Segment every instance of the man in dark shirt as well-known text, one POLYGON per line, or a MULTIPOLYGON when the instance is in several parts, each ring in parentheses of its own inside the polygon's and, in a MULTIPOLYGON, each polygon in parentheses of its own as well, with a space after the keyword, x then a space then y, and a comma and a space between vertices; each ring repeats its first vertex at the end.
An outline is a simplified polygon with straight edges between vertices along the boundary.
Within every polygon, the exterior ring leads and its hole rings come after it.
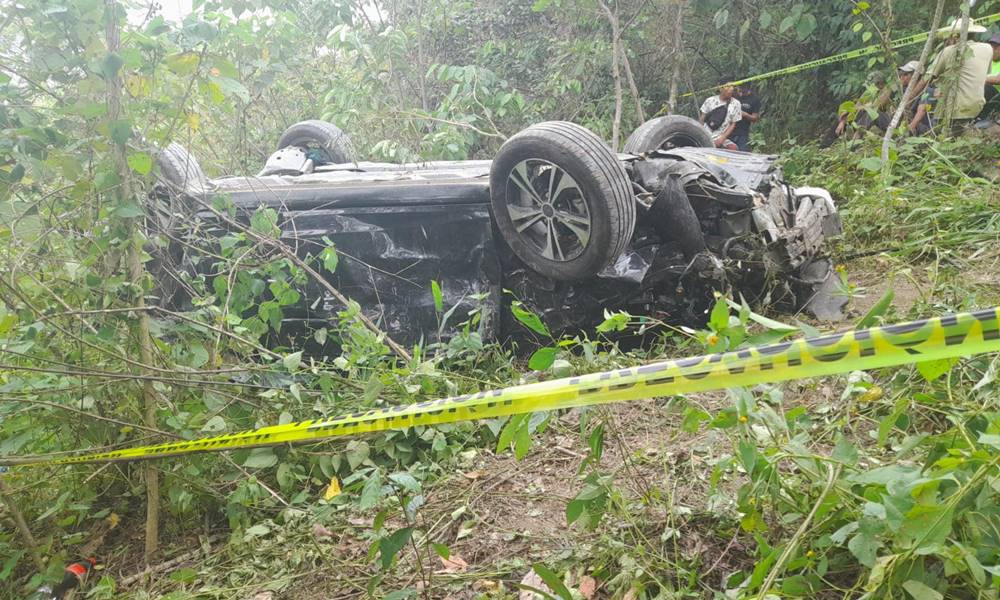
POLYGON ((750 84, 745 84, 737 88, 737 96, 742 106, 742 119, 736 124, 736 128, 730 138, 737 146, 739 150, 746 152, 750 150, 750 132, 752 124, 757 122, 760 118, 761 102, 759 98, 754 92, 750 84))

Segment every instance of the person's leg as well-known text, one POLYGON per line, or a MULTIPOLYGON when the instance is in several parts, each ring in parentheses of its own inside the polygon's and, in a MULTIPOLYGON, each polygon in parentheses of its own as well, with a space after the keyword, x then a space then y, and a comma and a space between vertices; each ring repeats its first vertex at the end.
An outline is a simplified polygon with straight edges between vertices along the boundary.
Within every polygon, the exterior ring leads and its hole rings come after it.
POLYGON ((749 151, 749 136, 741 133, 737 133, 739 134, 734 134, 728 139, 735 144, 738 150, 746 152, 749 151))

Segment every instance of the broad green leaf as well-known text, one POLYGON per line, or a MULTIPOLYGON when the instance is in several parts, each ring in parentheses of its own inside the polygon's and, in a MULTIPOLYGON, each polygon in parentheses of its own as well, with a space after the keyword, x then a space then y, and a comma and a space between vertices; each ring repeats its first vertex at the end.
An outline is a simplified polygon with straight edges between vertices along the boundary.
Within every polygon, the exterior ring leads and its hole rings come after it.
POLYGON ((537 563, 533 565, 534 572, 538 575, 547 586, 563 600, 573 600, 573 596, 559 577, 552 571, 542 563, 537 563))
POLYGON ((299 351, 285 356, 282 361, 285 368, 291 372, 297 370, 301 364, 303 351, 299 351))
POLYGON ((152 169, 153 163, 152 157, 148 154, 139 152, 128 155, 127 161, 128 165, 132 170, 141 175, 148 175, 152 169))
POLYGON ((271 448, 257 448, 252 450, 250 454, 242 465, 249 468, 256 468, 261 469, 271 467, 278 463, 278 458, 271 448))
POLYGON ((941 504, 927 505, 918 504, 907 512, 899 534, 910 540, 914 546, 916 554, 920 555, 932 552, 934 547, 945 542, 952 530, 953 509, 941 504))
POLYGON ((866 533, 860 533, 852 538, 848 544, 848 548, 850 551, 861 564, 869 568, 874 566, 878 549, 881 544, 874 538, 866 533))
POLYGON ((926 381, 930 382, 936 380, 950 371, 954 365, 958 363, 958 358, 953 358, 949 359, 944 359, 921 362, 917 364, 917 369, 926 381))
POLYGON ((389 475, 388 478, 393 483, 407 491, 413 493, 419 493, 421 489, 420 483, 409 473, 405 472, 397 472, 389 475))
POLYGON ((863 159, 858 162, 859 167, 870 172, 880 172, 883 165, 881 158, 876 156, 872 156, 863 159))
POLYGON ((716 302, 711 313, 709 324, 710 328, 714 331, 719 332, 727 328, 729 323, 729 306, 725 298, 719 298, 716 302))
POLYGON ((204 432, 218 432, 226 430, 226 422, 221 416, 217 415, 210 418, 200 430, 204 432))
POLYGON ((380 561, 383 569, 388 569, 392 564, 396 556, 409 541, 412 534, 412 528, 407 527, 399 530, 386 537, 381 538, 378 545, 380 554, 380 561))
POLYGON ((367 510, 376 506, 381 497, 382 487, 382 481, 381 472, 375 468, 365 481, 360 495, 359 508, 363 510, 367 510))
POLYGON ((915 580, 907 580, 902 585, 905 591, 915 600, 943 600, 944 596, 939 592, 919 581, 915 580))
POLYGON ((518 321, 533 331, 541 335, 552 337, 549 331, 536 314, 523 308, 520 302, 514 301, 511 306, 512 313, 518 321))
POLYGON ((130 121, 126 119, 118 119, 120 120, 111 121, 107 124, 109 136, 113 141, 120 145, 125 145, 132 136, 133 134, 132 125, 130 121))
POLYGON ((538 371, 543 371, 551 367, 555 360, 557 348, 552 347, 544 347, 535 351, 530 358, 528 365, 530 369, 538 371))
POLYGON ((512 416, 508 421, 502 430, 498 439, 496 450, 497 453, 504 451, 508 448, 513 440, 515 435, 519 429, 527 426, 527 422, 529 415, 525 414, 512 416))

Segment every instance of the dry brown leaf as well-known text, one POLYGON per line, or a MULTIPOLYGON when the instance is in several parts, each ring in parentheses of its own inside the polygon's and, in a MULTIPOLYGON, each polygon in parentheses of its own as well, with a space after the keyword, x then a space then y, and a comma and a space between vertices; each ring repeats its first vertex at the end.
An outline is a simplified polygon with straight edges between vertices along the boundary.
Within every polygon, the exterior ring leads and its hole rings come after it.
POLYGON ((462 473, 463 477, 470 480, 475 480, 480 478, 483 474, 479 471, 471 471, 462 473))
POLYGON ((334 533, 328 529, 323 525, 319 523, 315 523, 313 527, 313 534, 316 540, 320 540, 334 537, 334 533))
POLYGON ((258 593, 251 598, 251 600, 273 600, 273 592, 268 591, 258 593))
POLYGON ((636 600, 637 592, 635 588, 630 588, 622 598, 622 600, 636 600))
POLYGON ((435 572, 439 573, 461 573, 466 571, 469 565, 467 563, 462 557, 456 554, 452 553, 449 558, 439 557, 444 569, 435 572))
POLYGON ((479 579, 474 582, 472 587, 474 591, 494 592, 500 590, 502 586, 499 582, 493 580, 479 579))
POLYGON ((597 590, 598 585, 595 578, 588 576, 583 576, 580 580, 578 590, 585 600, 593 600, 597 590))

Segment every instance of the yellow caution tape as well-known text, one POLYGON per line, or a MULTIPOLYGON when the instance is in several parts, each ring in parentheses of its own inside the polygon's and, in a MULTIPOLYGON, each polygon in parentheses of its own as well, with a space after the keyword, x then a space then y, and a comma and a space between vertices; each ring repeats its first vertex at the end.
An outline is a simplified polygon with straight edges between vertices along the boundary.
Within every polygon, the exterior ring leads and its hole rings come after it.
POLYGON ((1000 307, 979 312, 958 314, 901 324, 846 332, 711 355, 660 362, 642 366, 482 392, 404 406, 382 408, 325 419, 303 421, 206 438, 53 459, 49 457, 0 458, 0 465, 39 465, 128 461, 290 443, 312 442, 334 437, 413 427, 492 418, 527 413, 650 398, 888 367, 1000 351, 1000 307))
MULTIPOLYGON (((728 83, 735 86, 800 72, 817 68, 821 66, 876 54, 885 50, 886 46, 881 44, 877 44, 866 47, 841 53, 827 57, 738 80, 728 83)), ((923 42, 929 37, 928 32, 924 32, 893 40, 888 43, 889 48, 895 49, 923 42)), ((971 20, 972 22, 981 25, 987 25, 1000 21, 1000 13, 971 20)), ((682 98, 715 90, 718 86, 712 87, 685 93, 682 98)), ((945 33, 951 30, 951 26, 940 29, 937 33, 945 33)))

